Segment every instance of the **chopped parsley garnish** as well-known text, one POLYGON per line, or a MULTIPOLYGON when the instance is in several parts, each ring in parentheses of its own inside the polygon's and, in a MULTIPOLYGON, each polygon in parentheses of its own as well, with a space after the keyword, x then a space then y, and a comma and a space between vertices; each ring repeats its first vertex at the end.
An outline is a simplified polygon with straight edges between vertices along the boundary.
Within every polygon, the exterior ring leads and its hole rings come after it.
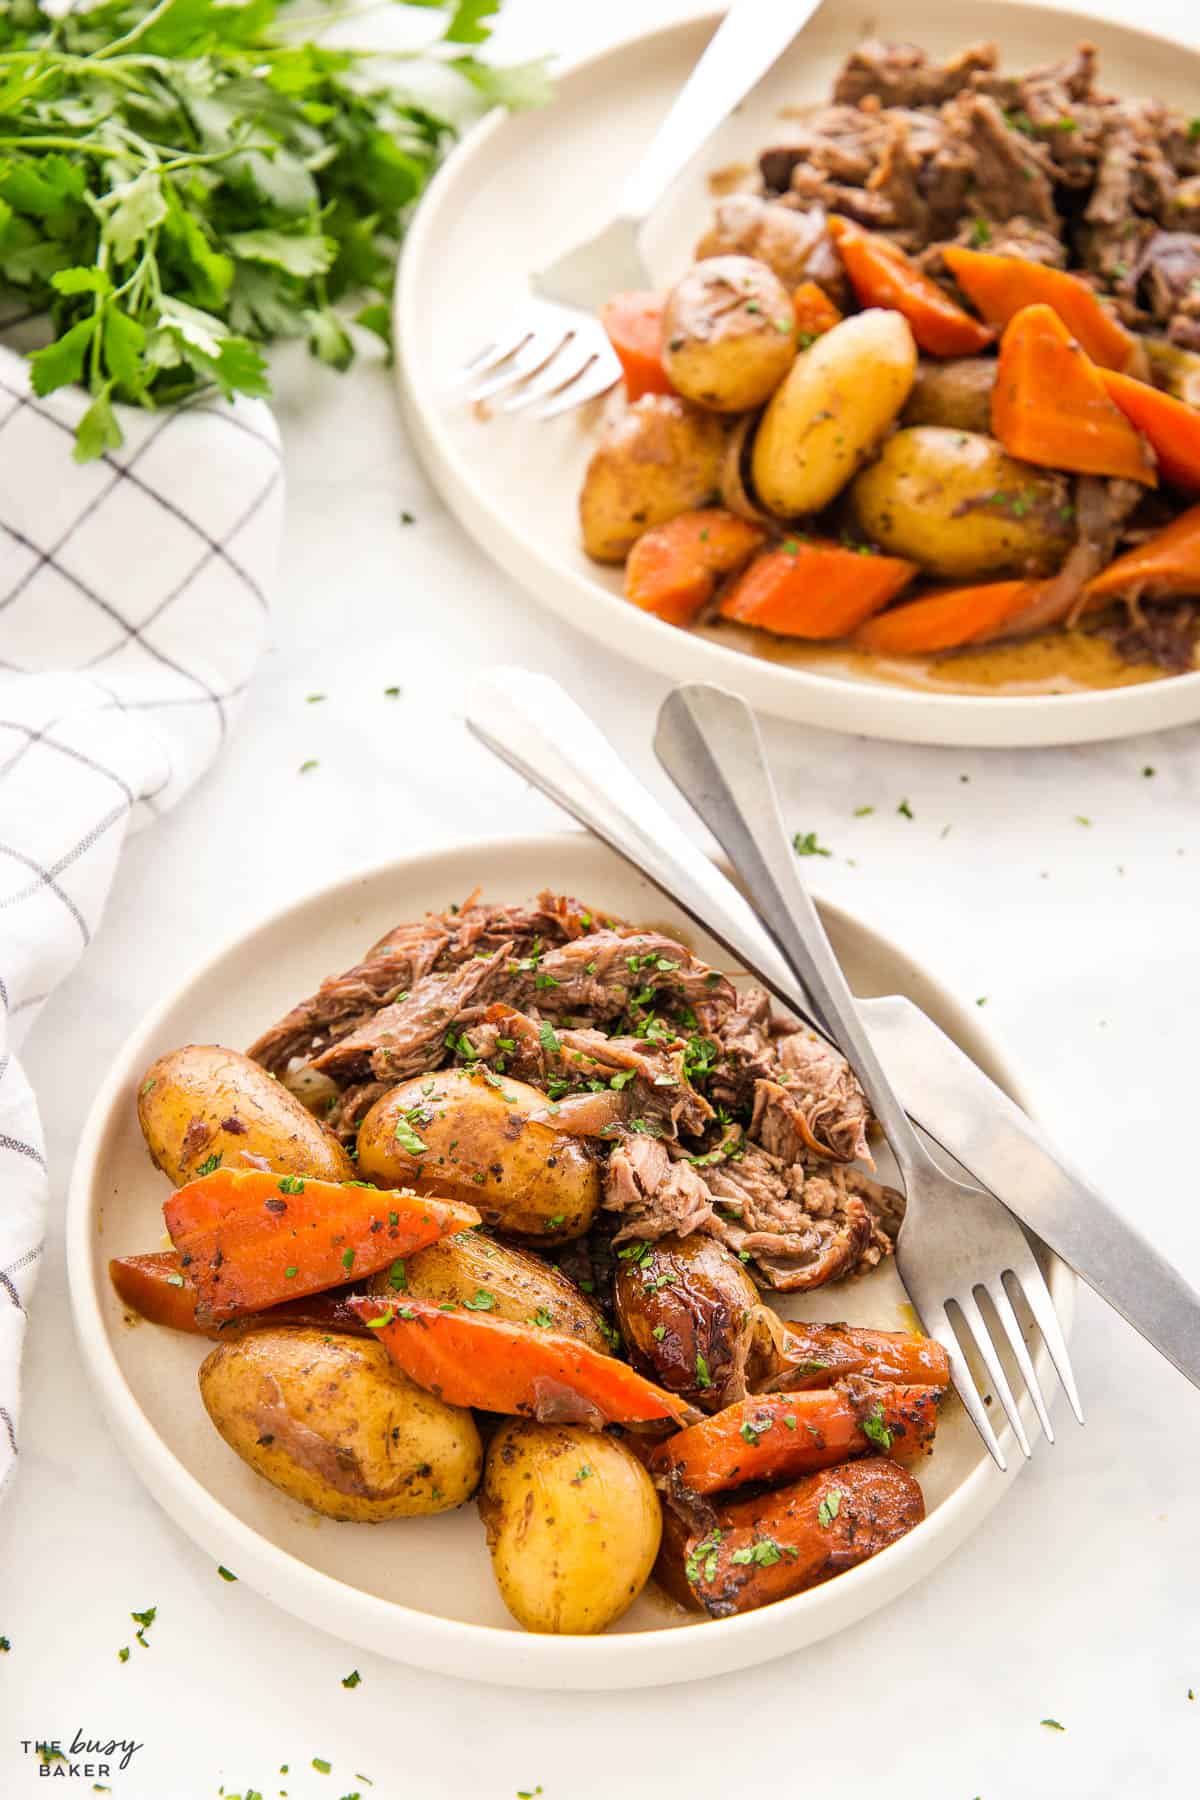
POLYGON ((341 1685, 347 1689, 352 1689, 356 1687, 360 1684, 362 1679, 359 1671, 355 1669, 342 1679, 341 1685))
POLYGON ((869 1440, 885 1452, 891 1448, 893 1441, 893 1434, 884 1423, 882 1405, 878 1402, 873 1410, 861 1422, 863 1431, 869 1440))
POLYGON ((1055 1719, 1047 1717, 1040 1721, 1041 1725, 1049 1729, 1061 1732, 1066 1730, 1065 1726, 1055 1719))
POLYGON ((719 1565, 719 1546, 723 1538, 722 1530, 714 1527, 707 1537, 694 1547, 685 1562, 685 1574, 688 1582, 694 1586, 701 1578, 710 1584, 715 1580, 719 1565))
POLYGON ((311 758, 305 760, 299 767, 298 772, 302 774, 309 772, 319 766, 319 759, 311 758))
POLYGON ((495 1309, 497 1303, 495 1297, 486 1289, 478 1288, 473 1298, 464 1300, 463 1304, 468 1310, 477 1311, 490 1311, 495 1309))
POLYGON ((285 1269, 285 1279, 295 1279, 298 1274, 298 1268, 295 1266, 291 1266, 285 1269))
POLYGON ((341 1259, 342 1265, 347 1271, 352 1269, 355 1259, 355 1252, 353 1248, 347 1248, 344 1252, 341 1259))
POLYGON ((277 1184, 281 1193, 293 1195, 305 1192, 305 1182, 303 1178, 292 1175, 284 1175, 277 1184))
POLYGON ((428 1153, 428 1147, 406 1118, 402 1116, 396 1122, 393 1135, 396 1142, 411 1155, 422 1155, 428 1153))
POLYGON ((814 831, 810 831, 804 834, 797 832, 793 835, 792 844, 793 850, 797 856, 811 856, 815 855, 830 857, 833 853, 827 848, 820 844, 814 831))
POLYGON ((551 1329, 554 1323, 552 1314, 544 1307, 539 1307, 535 1313, 531 1316, 530 1323, 542 1329, 551 1329))
POLYGON ((991 226, 985 218, 979 217, 974 220, 971 231, 971 242, 977 246, 983 246, 991 242, 992 236, 991 226))
POLYGON ((9 1638, 4 1635, 0 1635, 0 1653, 9 1653, 11 1650, 11 1644, 9 1638))
MULTIPOLYGON (((369 1330, 380 1330, 385 1328, 393 1322, 397 1315, 396 1310, 388 1307, 383 1313, 365 1322, 369 1330)), ((415 1316, 410 1308, 400 1308, 400 1316, 411 1320, 415 1316)))
POLYGON ((795 1559, 799 1556, 799 1551, 791 1546, 782 1546, 768 1536, 757 1540, 752 1545, 740 1547, 732 1552, 730 1558, 731 1563, 739 1565, 753 1565, 761 1567, 770 1567, 781 1561, 785 1555, 795 1559))
POLYGON ((538 1036, 540 1046, 547 1055, 558 1055, 560 1051, 560 1042, 552 1026, 549 1021, 542 1021, 539 1027, 538 1036))
POLYGON ((311 1765, 314 1769, 323 1774, 329 1774, 331 1771, 331 1764, 328 1760, 317 1757, 313 1757, 311 1765))
POLYGON ((396 1292, 404 1291, 407 1286, 407 1279, 406 1266, 403 1259, 397 1259, 389 1266, 387 1278, 389 1285, 396 1292))
POLYGON ((222 1579, 227 1582, 235 1582, 239 1579, 235 1574, 223 1565, 217 1565, 217 1572, 222 1579))
POLYGON ((577 1482, 581 1482, 593 1476, 594 1471, 589 1464, 584 1464, 580 1466, 575 1479, 577 1482))
POLYGON ((912 820, 914 815, 907 799, 903 799, 897 807, 897 813, 907 819, 912 820))
POLYGON ((117 1652, 119 1660, 122 1664, 128 1662, 130 1655, 130 1648, 127 1646, 123 1646, 117 1652))
POLYGON ((697 1352, 695 1359, 695 1372, 698 1384, 703 1389, 709 1389, 713 1384, 707 1361, 702 1352, 697 1352))
POLYGON ((660 1342, 665 1338, 666 1332, 666 1327, 662 1324, 657 1324, 652 1331, 652 1335, 656 1341, 660 1342))
POLYGON ((194 1179, 206 1177, 217 1170, 222 1160, 222 1152, 216 1152, 207 1157, 194 1171, 194 1179))
POLYGON ((836 1519, 840 1510, 842 1495, 841 1490, 833 1489, 824 1495, 818 1508, 818 1523, 824 1528, 828 1529, 836 1519))

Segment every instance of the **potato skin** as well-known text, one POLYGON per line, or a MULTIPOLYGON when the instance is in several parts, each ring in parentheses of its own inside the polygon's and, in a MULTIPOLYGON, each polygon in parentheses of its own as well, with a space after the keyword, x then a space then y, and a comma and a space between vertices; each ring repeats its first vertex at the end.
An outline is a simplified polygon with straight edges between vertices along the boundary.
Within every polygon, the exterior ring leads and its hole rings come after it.
POLYGON ((476 1490, 482 1466, 482 1444, 471 1412, 445 1403, 408 1380, 377 1341, 308 1328, 260 1329, 214 1349, 199 1370, 202 1400, 218 1431, 234 1451, 272 1485, 317 1513, 340 1521, 369 1522, 435 1514, 462 1504, 476 1490))
POLYGON ((1074 539, 1067 477, 1012 459, 992 437, 934 426, 901 429, 888 441, 877 460, 855 479, 850 498, 859 528, 887 553, 915 561, 930 574, 951 579, 1047 572, 1058 564, 1074 539))
POLYGON ((272 1171, 334 1181, 352 1180, 355 1170, 341 1145, 283 1085, 251 1059, 234 1050, 214 1045, 188 1045, 159 1057, 146 1072, 138 1086, 137 1107, 139 1122, 153 1162, 177 1187, 188 1183, 215 1154, 226 1167, 245 1166, 243 1153, 263 1159, 272 1171))
POLYGON ((369 1279, 368 1290, 392 1297, 403 1294, 440 1303, 473 1301, 482 1289, 493 1301, 489 1316, 521 1323, 538 1323, 557 1334, 575 1337, 598 1351, 609 1354, 611 1348, 598 1310, 565 1274, 542 1259, 499 1242, 475 1229, 450 1236, 404 1260, 401 1286, 396 1286, 389 1271, 383 1270, 369 1279))
POLYGON ((623 1615, 646 1583, 657 1555, 663 1519, 654 1486, 640 1462, 618 1438, 576 1426, 554 1426, 513 1419, 502 1426, 490 1444, 478 1506, 486 1528, 496 1581, 509 1612, 530 1632, 593 1635, 623 1615))
POLYGON ((601 563, 621 563, 638 537, 652 527, 706 504, 718 493, 726 430, 719 418, 672 395, 647 394, 625 410, 605 432, 589 463, 580 498, 580 517, 585 551, 601 563))
POLYGON ((786 379, 769 400, 756 435, 751 458, 754 488, 761 505, 784 519, 824 509, 869 457, 907 400, 917 365, 916 345, 907 322, 896 312, 871 309, 841 321, 797 357, 786 379))
POLYGON ((551 1123, 529 1117, 549 1105, 543 1092, 507 1077, 494 1086, 482 1072, 453 1069, 412 1078, 382 1096, 365 1116, 358 1135, 358 1172, 381 1185, 412 1187, 417 1192, 460 1200, 476 1207, 488 1225, 532 1242, 555 1243, 578 1237, 587 1230, 600 1200, 600 1170, 580 1139, 558 1132, 551 1123), (405 1149, 403 1139, 415 1131, 422 1149, 405 1149))
POLYGON ((998 364, 994 358, 975 357, 941 361, 923 360, 919 365, 913 387, 902 415, 902 423, 911 425, 928 424, 942 426, 959 431, 990 433, 991 401, 998 364))
POLYGON ((739 1260, 726 1247, 704 1233, 682 1237, 668 1235, 630 1256, 628 1244, 619 1253, 614 1292, 617 1319, 633 1365, 644 1375, 710 1414, 744 1395, 747 1383, 766 1373, 771 1338, 756 1326, 761 1307, 757 1290, 739 1260))
POLYGON ((742 412, 762 405, 783 380, 796 355, 795 319, 790 295, 777 276, 763 263, 747 256, 725 255, 696 262, 670 292, 663 317, 662 362, 670 382, 685 399, 719 412, 742 412))

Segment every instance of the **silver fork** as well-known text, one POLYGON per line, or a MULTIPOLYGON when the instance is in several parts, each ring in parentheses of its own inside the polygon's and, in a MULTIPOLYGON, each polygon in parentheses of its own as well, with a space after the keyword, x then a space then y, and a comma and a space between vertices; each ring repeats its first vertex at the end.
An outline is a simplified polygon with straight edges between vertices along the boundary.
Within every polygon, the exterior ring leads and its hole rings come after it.
POLYGON ((602 230, 531 277, 532 295, 496 335, 460 368, 457 377, 470 401, 497 400, 500 411, 513 412, 536 406, 533 418, 547 419, 605 393, 621 376, 620 364, 594 315, 597 305, 617 291, 646 289, 650 281, 639 247, 640 229, 670 186, 721 123, 777 59, 814 12, 820 0, 735 0, 622 191, 614 219, 602 230))
MULTIPOLYGON (((722 944, 796 1015, 826 1035, 802 983, 748 901, 635 776, 580 707, 551 678, 518 668, 490 669, 472 685, 465 712, 469 729, 493 752, 622 855, 722 944)), ((873 1024, 899 1025, 906 1066, 914 1059, 926 1073, 910 1104, 921 1111, 934 1132, 944 1109, 990 1117, 988 1108, 1002 1098, 970 1064, 973 1080, 966 1082, 956 1068, 961 1053, 944 1044, 940 1032, 905 1000, 884 998, 862 1003, 873 1024)), ((1048 1287, 1019 1227, 999 1201, 985 1194, 993 1214, 1010 1227, 1000 1268, 1013 1272, 1078 1419, 1083 1420, 1065 1340, 1048 1287)), ((961 1350, 952 1338, 952 1367, 966 1389, 963 1402, 1000 1469, 1007 1463, 969 1376, 961 1350)), ((1006 1179, 1017 1179, 1022 1195, 1040 1183, 1048 1192, 1047 1167, 1038 1156, 1031 1168, 1028 1152, 1035 1139, 1026 1128, 1020 1141, 1027 1153, 1010 1162, 1006 1179)), ((1181 1350, 1197 1309, 1192 1297, 1176 1331, 1150 1335, 1190 1374, 1194 1360, 1181 1350)), ((1022 1339, 1017 1359, 1044 1428, 1054 1437, 1041 1392, 1022 1339)), ((1060 1199, 1072 1220, 1093 1196, 1065 1173, 1060 1199)), ((1139 1267, 1146 1263, 1146 1249, 1125 1232, 1116 1240, 1139 1267)), ((683 752, 684 765, 707 756, 706 748, 692 744, 683 752)), ((1161 1258, 1153 1266, 1154 1281, 1162 1280, 1161 1258)))
POLYGON ((717 687, 699 684, 674 689, 661 708, 654 747, 662 765, 731 858, 755 907, 804 988, 826 1031, 855 1068, 896 1162, 907 1202, 896 1246, 897 1271, 926 1331, 946 1348, 957 1394, 1001 1470, 1006 1462, 964 1353, 972 1341, 1023 1455, 1031 1456, 1027 1433, 981 1301, 988 1301, 1049 1442, 1055 1439, 1049 1413, 1013 1303, 1013 1292, 1050 1302, 1043 1277, 1020 1225, 992 1194, 949 1176, 927 1151, 882 1067, 800 872, 786 832, 756 721, 744 700, 717 687))

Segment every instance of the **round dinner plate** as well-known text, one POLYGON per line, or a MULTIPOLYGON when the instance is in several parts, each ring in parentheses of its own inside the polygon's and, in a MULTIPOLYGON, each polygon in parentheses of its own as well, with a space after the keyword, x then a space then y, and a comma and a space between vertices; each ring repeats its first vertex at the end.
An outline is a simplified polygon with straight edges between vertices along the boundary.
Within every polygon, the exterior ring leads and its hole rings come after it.
MULTIPOLYGON (((72 1177, 66 1230, 71 1297, 83 1357, 115 1436, 158 1503, 206 1552, 287 1611, 364 1649, 445 1673, 509 1685, 553 1689, 642 1687, 733 1671, 818 1641, 887 1603, 947 1556, 996 1504, 1022 1460, 1006 1424, 1000 1436, 1009 1454, 1009 1476, 999 1474, 956 1400, 946 1402, 934 1454, 919 1472, 928 1508, 925 1522, 879 1556, 823 1586, 745 1616, 710 1623, 685 1613, 650 1587, 616 1628, 599 1637, 548 1638, 521 1633, 500 1602, 475 1505, 439 1517, 360 1526, 318 1518, 259 1478, 222 1442, 202 1407, 195 1375, 209 1343, 129 1318, 107 1280, 108 1258, 160 1247, 165 1179, 151 1166, 136 1120, 137 1081, 156 1055, 191 1041, 245 1044, 329 973, 350 966, 388 927, 481 890, 487 899, 520 901, 546 885, 581 896, 602 914, 612 912, 673 931, 720 967, 729 959, 639 875, 598 841, 579 833, 473 843, 395 862, 320 890, 225 947, 149 1017, 125 1044, 88 1114, 72 1177)), ((1019 1102, 1029 1103, 981 1024, 903 953, 846 912, 825 906, 823 917, 857 992, 907 994, 1019 1102)), ((862 1278, 785 1304, 789 1315, 911 1329, 912 1315, 891 1262, 862 1278)), ((1051 1291, 1065 1327, 1073 1312, 1074 1278, 1062 1263, 1043 1252, 1051 1291)), ((1033 1353, 1044 1391, 1054 1392, 1053 1370, 1039 1342, 1033 1353)), ((1027 1405, 1025 1425, 1036 1442, 1037 1423, 1027 1405)))
MULTIPOLYGON (((717 20, 712 13, 635 38, 573 67, 558 80, 554 103, 542 110, 489 117, 451 155, 418 208, 400 264, 394 322, 402 400, 416 446, 449 507, 490 556, 542 604, 603 644, 674 680, 714 680, 736 688, 752 705, 785 718, 862 735, 941 745, 1024 746, 1099 741, 1200 719, 1200 672, 1112 687, 1052 692, 1058 677, 1031 676, 1026 691, 992 695, 917 688, 873 674, 866 662, 728 625, 692 633, 662 623, 621 598, 621 572, 592 563, 583 552, 578 526, 578 493, 600 425, 599 402, 541 424, 522 414, 479 417, 454 383, 454 371, 520 308, 529 274, 606 223, 621 183, 697 60, 717 20)), ((1162 38, 1070 11, 1008 0, 892 0, 884 19, 885 35, 943 55, 979 40, 995 40, 1005 69, 1019 70, 1057 59, 1085 36, 1097 44, 1104 84, 1128 96, 1152 95, 1194 111, 1200 84, 1200 55, 1162 38)), ((651 272, 665 284, 682 272, 712 211, 711 172, 750 165, 780 127, 780 110, 825 100, 842 59, 868 29, 860 9, 828 0, 793 45, 695 161, 650 222, 644 243, 651 272)))

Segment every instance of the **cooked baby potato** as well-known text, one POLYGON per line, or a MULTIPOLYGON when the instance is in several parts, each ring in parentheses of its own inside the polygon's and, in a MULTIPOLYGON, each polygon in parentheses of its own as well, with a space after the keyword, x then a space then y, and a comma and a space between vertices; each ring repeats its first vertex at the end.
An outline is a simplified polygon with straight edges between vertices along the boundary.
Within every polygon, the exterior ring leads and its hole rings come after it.
POLYGON ((735 1255, 709 1235, 698 1232, 682 1238, 671 1234, 647 1245, 625 1245, 620 1249, 614 1291, 617 1319, 634 1367, 663 1387, 711 1414, 745 1395, 747 1384, 766 1371, 772 1339, 759 1322, 763 1310, 756 1287, 735 1255))
POLYGON ((783 518, 819 511, 829 504, 873 451, 908 399, 917 364, 916 346, 908 322, 896 312, 871 309, 841 321, 800 354, 763 413, 753 447, 751 465, 757 499, 771 512, 783 518))
POLYGON ((693 265, 670 293, 663 316, 662 362, 671 384, 684 398, 719 412, 742 412, 762 405, 777 388, 794 360, 796 349, 795 321, 790 294, 768 266, 748 256, 729 255, 710 258, 693 265))
POLYGON ((188 1045, 158 1058, 139 1083, 137 1105, 139 1122, 154 1164, 179 1187, 214 1168, 256 1166, 252 1159, 262 1159, 272 1171, 335 1181, 352 1180, 355 1170, 340 1143, 316 1121, 304 1105, 261 1066, 237 1051, 214 1045, 188 1045))
POLYGON ((600 1170, 580 1139, 558 1131, 551 1122, 530 1116, 547 1110, 547 1096, 525 1083, 465 1069, 452 1069, 413 1078, 384 1094, 367 1113, 358 1133, 358 1173, 381 1185, 410 1187, 419 1192, 461 1200, 477 1208, 486 1223, 510 1234, 545 1243, 562 1242, 585 1233, 600 1202, 600 1170))
POLYGON ((657 1555, 662 1529, 661 1509, 651 1479, 633 1453, 616 1437, 575 1426, 554 1426, 512 1419, 491 1440, 478 1506, 487 1531, 495 1576, 507 1608, 528 1631, 583 1635, 599 1632, 622 1615, 645 1585, 657 1555))
POLYGON ((1059 564, 1074 538, 1070 483, 1066 477, 1011 458, 992 437, 934 426, 902 428, 886 444, 877 461, 858 476, 850 493, 854 512, 862 531, 888 554, 913 560, 929 573, 950 579, 1046 572, 1059 564))
POLYGON ((913 387, 902 414, 902 423, 912 425, 928 424, 987 434, 991 427, 991 402, 998 364, 994 358, 968 357, 943 361, 921 360, 913 387))
POLYGON ((601 1353, 610 1350, 600 1313, 561 1271, 539 1258, 501 1244, 476 1229, 449 1236, 369 1279, 369 1290, 389 1296, 404 1294, 444 1304, 481 1306, 493 1317, 536 1324, 557 1334, 575 1337, 601 1353))
POLYGON ((580 499, 580 515, 585 550, 595 561, 621 563, 637 538, 650 528, 708 503, 719 490, 726 429, 719 418, 673 395, 647 394, 629 407, 607 428, 589 463, 580 499))
POLYGON ((467 1500, 478 1484, 482 1462, 481 1439, 470 1411, 447 1404, 409 1381, 376 1341, 309 1328, 262 1329, 216 1347, 201 1366, 199 1378, 203 1402, 220 1435, 250 1467, 290 1497, 321 1514, 341 1521, 370 1522, 443 1512, 467 1500))

